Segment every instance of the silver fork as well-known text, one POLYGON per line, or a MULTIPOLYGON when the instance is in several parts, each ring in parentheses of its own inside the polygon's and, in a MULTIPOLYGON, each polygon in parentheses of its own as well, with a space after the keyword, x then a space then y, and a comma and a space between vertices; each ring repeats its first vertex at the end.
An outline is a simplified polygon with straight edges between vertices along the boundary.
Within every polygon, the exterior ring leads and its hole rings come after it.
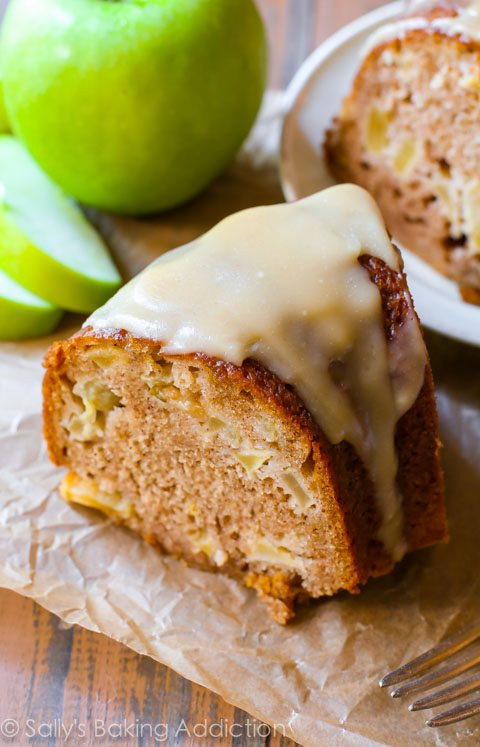
MULTIPOLYGON (((474 650, 466 651, 460 656, 454 656, 480 640, 480 623, 476 623, 452 636, 418 657, 386 675, 379 682, 380 687, 388 687, 409 680, 404 684, 396 688, 390 693, 393 698, 398 698, 412 693, 430 690, 455 678, 480 664, 480 650, 477 645, 474 650), (436 666, 445 662, 442 666, 436 666)), ((480 669, 475 672, 431 694, 414 701, 409 707, 409 711, 416 711, 442 705, 479 690, 479 695, 433 717, 426 721, 427 726, 438 727, 455 723, 480 713, 480 669)))

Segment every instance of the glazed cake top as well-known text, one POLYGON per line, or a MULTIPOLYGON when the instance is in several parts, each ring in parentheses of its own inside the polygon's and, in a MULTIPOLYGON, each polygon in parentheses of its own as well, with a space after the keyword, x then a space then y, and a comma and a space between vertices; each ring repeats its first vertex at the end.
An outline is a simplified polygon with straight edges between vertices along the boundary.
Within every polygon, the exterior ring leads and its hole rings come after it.
POLYGON ((380 292, 358 260, 361 255, 375 256, 399 272, 400 258, 390 241, 377 206, 368 193, 355 185, 335 186, 296 203, 254 208, 230 216, 195 241, 161 256, 94 313, 85 324, 98 329, 123 329, 135 336, 160 341, 166 353, 200 352, 239 365, 247 358, 255 358, 295 389, 332 444, 348 440, 368 467, 375 486, 381 520, 380 540, 397 560, 404 553, 401 500, 396 484, 397 465, 394 438, 397 420, 415 403, 424 379, 426 352, 412 307, 394 339, 387 344, 380 292))
MULTIPOLYGON (((423 29, 427 31, 437 31, 449 36, 459 36, 467 40, 480 41, 480 0, 474 0, 466 3, 452 3, 452 9, 457 15, 449 15, 430 19, 421 15, 410 15, 397 21, 383 25, 370 36, 363 51, 364 57, 375 48, 396 38, 401 38, 412 29, 423 29)), ((446 5, 439 0, 439 2, 412 2, 407 7, 408 11, 425 12, 434 7, 446 5)))

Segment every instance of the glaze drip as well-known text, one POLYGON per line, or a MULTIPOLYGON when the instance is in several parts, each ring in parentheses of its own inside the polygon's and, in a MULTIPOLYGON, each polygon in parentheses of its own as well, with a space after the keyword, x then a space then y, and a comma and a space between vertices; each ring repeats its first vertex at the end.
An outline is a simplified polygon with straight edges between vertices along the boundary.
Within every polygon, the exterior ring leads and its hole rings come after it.
POLYGON ((311 414, 332 443, 351 442, 369 470, 375 487, 381 523, 379 537, 395 560, 404 554, 402 501, 396 483, 397 464, 394 439, 396 425, 400 417, 415 403, 424 379, 426 352, 412 307, 394 340, 386 342, 380 293, 358 260, 364 254, 378 258, 399 272, 400 258, 390 241, 377 206, 367 192, 357 186, 341 184, 295 203, 255 208, 232 215, 198 239, 157 259, 85 322, 99 329, 124 329, 136 336, 160 340, 165 353, 200 352, 239 365, 247 358, 254 358, 296 389, 311 414))

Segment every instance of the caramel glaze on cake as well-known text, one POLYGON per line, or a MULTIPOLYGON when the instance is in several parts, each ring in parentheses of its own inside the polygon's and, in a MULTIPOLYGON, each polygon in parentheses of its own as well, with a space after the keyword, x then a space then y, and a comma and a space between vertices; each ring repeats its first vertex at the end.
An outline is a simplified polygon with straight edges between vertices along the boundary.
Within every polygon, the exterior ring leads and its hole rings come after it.
MULTIPOLYGON (((414 340, 412 352, 420 355, 413 368, 424 372, 412 406, 399 418, 394 431, 401 523, 393 522, 402 535, 401 548, 393 534, 384 531, 391 519, 364 462, 349 441, 331 442, 291 383, 285 383, 263 363, 248 357, 238 364, 202 352, 167 352, 162 341, 101 325, 127 304, 121 298, 92 317, 90 325, 69 340, 53 344, 45 360, 44 399, 45 434, 52 461, 70 470, 61 487, 66 500, 98 508, 138 533, 161 550, 199 567, 231 574, 257 590, 278 622, 285 623, 294 615, 294 602, 332 594, 344 588, 354 593, 368 578, 388 573, 403 553, 447 539, 437 421, 431 371, 415 333, 417 324, 402 269, 389 267, 383 259, 359 252, 358 260, 367 283, 378 289, 382 336, 389 350, 414 340)), ((370 209, 366 194, 347 186, 325 201, 343 196, 370 209)), ((248 210, 233 228, 254 225, 258 215, 248 210)), ((275 217, 297 213, 301 207, 285 206, 275 217)), ((314 211, 323 198, 316 197, 303 204, 314 211)), ((273 208, 261 208, 259 229, 273 208)), ((127 290, 129 300, 138 293, 138 283, 127 290)), ((379 218, 374 214, 375 227, 380 231, 379 218)), ((152 275, 141 282, 151 284, 152 275)))
POLYGON ((474 2, 465 7, 454 7, 440 3, 419 15, 389 24, 373 34, 352 87, 326 140, 325 149, 331 172, 340 181, 352 181, 368 189, 378 202, 389 230, 398 241, 458 283, 464 299, 475 304, 480 302, 480 4, 474 2))

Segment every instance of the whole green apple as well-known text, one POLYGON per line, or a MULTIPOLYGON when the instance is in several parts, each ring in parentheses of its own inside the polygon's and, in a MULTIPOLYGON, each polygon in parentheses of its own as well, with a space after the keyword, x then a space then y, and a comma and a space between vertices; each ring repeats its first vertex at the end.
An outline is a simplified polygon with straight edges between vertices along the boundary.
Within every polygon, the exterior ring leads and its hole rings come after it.
POLYGON ((252 0, 12 0, 6 15, 0 43, 6 105, 13 131, 25 144, 39 164, 62 189, 84 203, 122 213, 147 214, 181 204, 202 190, 231 160, 250 129, 260 105, 265 82, 266 44, 263 25, 252 0))

